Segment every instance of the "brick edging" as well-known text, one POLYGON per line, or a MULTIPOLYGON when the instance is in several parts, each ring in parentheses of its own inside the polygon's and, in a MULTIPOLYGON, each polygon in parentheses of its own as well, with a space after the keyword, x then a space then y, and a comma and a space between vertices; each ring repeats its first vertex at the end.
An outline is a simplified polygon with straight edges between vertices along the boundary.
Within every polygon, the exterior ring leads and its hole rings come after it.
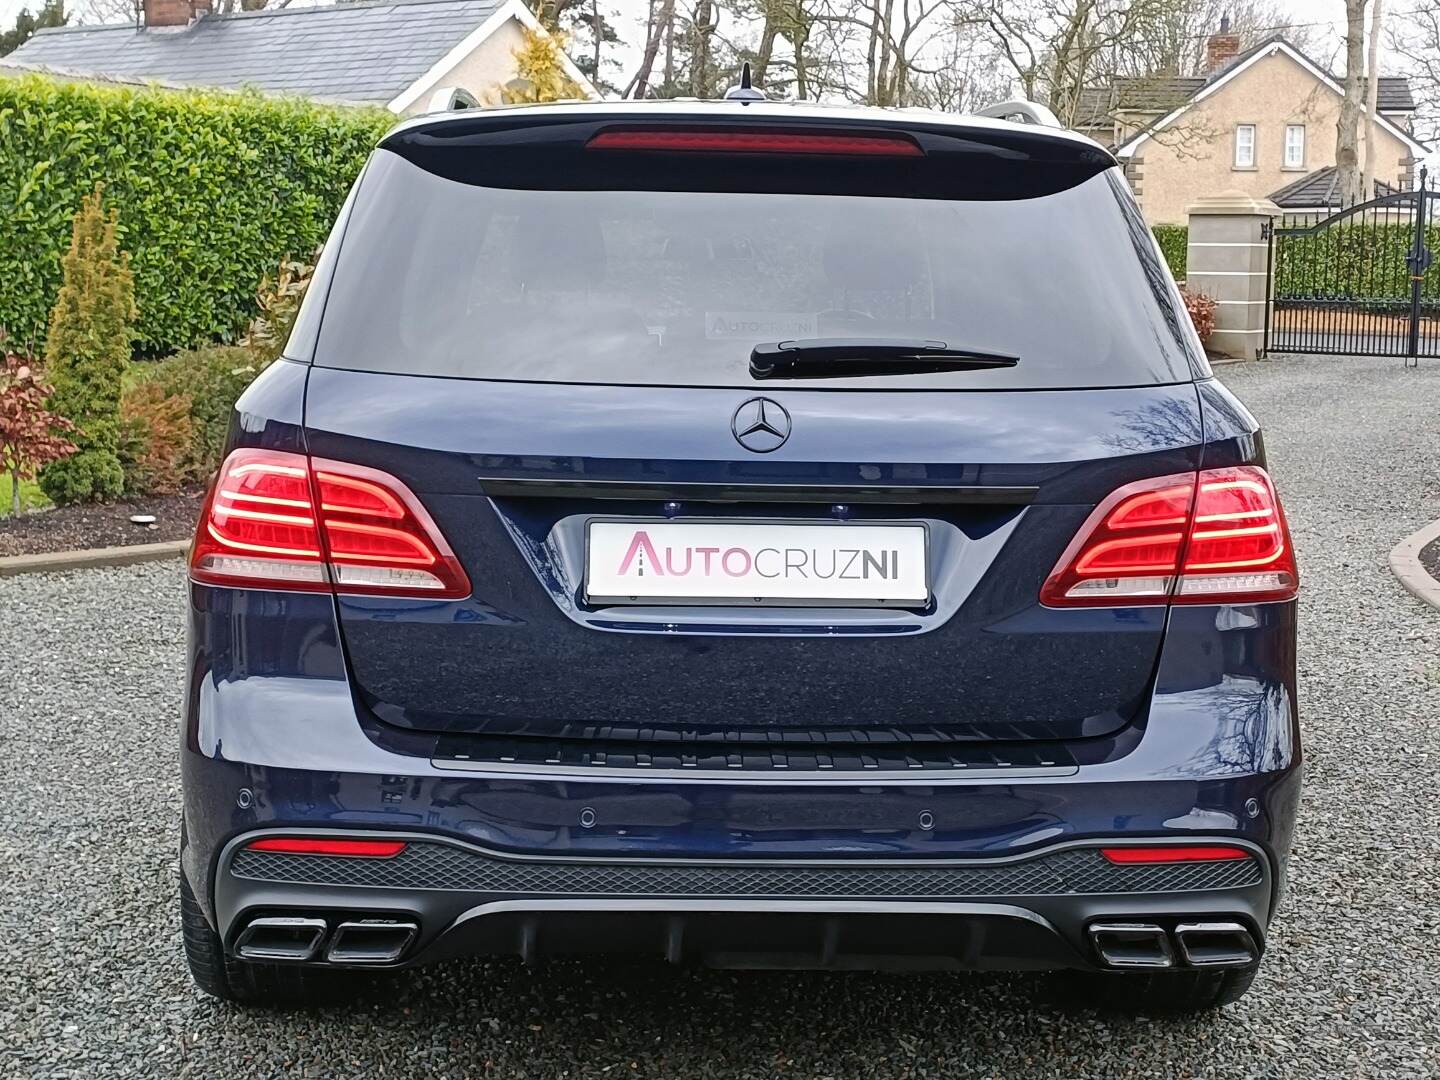
POLYGON ((1426 570, 1419 557, 1421 550, 1440 535, 1440 520, 1436 520, 1404 539, 1390 552, 1389 563, 1393 573, 1411 594, 1435 607, 1440 609, 1440 583, 1426 570))
POLYGON ((59 552, 0 557, 0 578, 28 573, 49 572, 86 568, 121 566, 183 556, 191 543, 187 540, 76 550, 59 552))

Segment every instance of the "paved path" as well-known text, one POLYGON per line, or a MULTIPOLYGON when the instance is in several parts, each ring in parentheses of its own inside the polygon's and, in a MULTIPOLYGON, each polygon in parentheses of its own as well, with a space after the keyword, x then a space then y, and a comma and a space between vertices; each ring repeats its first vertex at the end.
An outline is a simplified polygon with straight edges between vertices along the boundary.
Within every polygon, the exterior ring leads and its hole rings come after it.
POLYGON ((1038 979, 1019 976, 729 974, 610 963, 554 963, 531 975, 514 963, 459 962, 398 980, 369 1004, 310 1015, 247 1013, 198 997, 182 970, 174 905, 177 812, 176 725, 183 645, 179 564, 166 563, 0 580, 0 1077, 101 1076, 756 1077, 1396 1077, 1440 1074, 1440 615, 1405 593, 1386 569, 1390 547, 1440 512, 1440 361, 1406 372, 1397 361, 1306 358, 1223 369, 1265 425, 1273 468, 1288 506, 1303 565, 1302 698, 1309 768, 1292 886, 1254 991, 1221 1014, 1186 1021, 1125 1021, 1037 1005, 1038 979))

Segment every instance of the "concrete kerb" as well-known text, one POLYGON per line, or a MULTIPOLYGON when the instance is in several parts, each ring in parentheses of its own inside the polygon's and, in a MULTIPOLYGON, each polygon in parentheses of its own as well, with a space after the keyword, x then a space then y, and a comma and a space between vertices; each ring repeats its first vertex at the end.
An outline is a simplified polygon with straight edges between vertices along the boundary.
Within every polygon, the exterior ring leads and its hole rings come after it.
POLYGON ((189 548, 190 540, 175 541, 13 556, 0 557, 0 578, 28 573, 54 572, 77 569, 119 566, 182 557, 189 548))
POLYGON ((1433 578, 1420 561, 1420 551, 1440 536, 1440 519, 1424 527, 1401 541, 1390 553, 1389 560, 1392 571, 1406 589, 1419 599, 1440 609, 1440 583, 1433 578))

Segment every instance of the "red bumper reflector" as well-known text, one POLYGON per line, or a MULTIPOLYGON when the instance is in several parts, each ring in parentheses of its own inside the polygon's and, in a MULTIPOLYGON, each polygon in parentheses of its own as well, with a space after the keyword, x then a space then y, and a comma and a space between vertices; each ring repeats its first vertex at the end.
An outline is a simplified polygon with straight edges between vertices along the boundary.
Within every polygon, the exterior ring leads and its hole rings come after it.
POLYGON ((407 846, 405 841, 335 839, 291 837, 269 837, 255 840, 246 845, 246 849, 291 854, 308 854, 387 858, 396 856, 407 846))
POLYGON ((1148 847, 1136 846, 1102 848, 1101 852, 1109 862, 1116 864, 1165 863, 1199 861, 1222 861, 1249 858, 1252 854, 1243 848, 1215 845, 1185 845, 1181 846, 1148 847))

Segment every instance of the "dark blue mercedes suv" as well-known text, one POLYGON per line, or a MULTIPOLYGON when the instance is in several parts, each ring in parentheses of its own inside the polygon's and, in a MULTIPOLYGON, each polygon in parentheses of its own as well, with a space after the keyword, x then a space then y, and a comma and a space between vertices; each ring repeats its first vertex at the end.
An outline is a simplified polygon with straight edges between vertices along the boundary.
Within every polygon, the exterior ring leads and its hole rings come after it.
POLYGON ((622 951, 729 967, 1024 969, 1061 971, 1086 999, 1122 1008, 1199 1009, 1236 999, 1253 979, 1281 890, 1301 776, 1295 686, 1297 564, 1254 419, 1211 374, 1178 292, 1112 156, 1093 142, 1042 123, 744 101, 470 109, 403 122, 375 150, 336 223, 284 353, 242 396, 190 557, 181 898, 188 965, 205 992, 243 1002, 299 1001, 367 970, 409 967, 456 955, 622 951))

